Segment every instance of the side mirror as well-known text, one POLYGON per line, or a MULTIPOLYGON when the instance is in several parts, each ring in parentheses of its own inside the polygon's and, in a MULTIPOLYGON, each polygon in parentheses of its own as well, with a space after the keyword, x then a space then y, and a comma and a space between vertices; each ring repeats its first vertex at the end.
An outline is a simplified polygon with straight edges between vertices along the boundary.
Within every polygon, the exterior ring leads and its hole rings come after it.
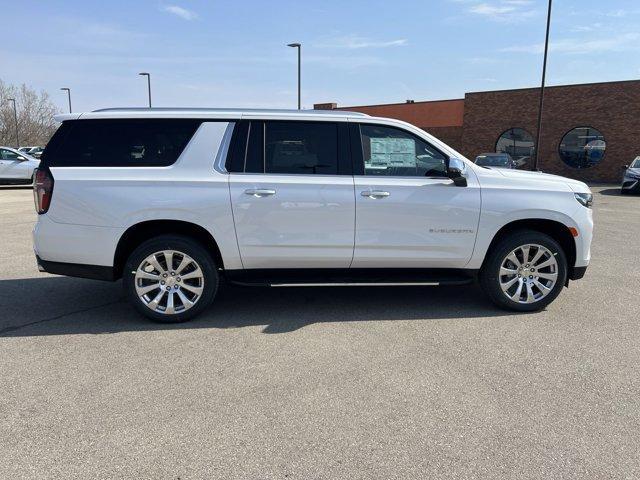
POLYGON ((624 169, 628 169, 629 167, 629 165, 623 165, 622 168, 624 169))
POLYGON ((454 185, 460 187, 465 187, 468 185, 466 177, 464 177, 461 169, 456 167, 450 167, 448 170, 448 174, 449 178, 453 180, 454 185))
POLYGON ((16 160, 20 161, 24 161, 27 159, 23 156, 17 156, 16 160))

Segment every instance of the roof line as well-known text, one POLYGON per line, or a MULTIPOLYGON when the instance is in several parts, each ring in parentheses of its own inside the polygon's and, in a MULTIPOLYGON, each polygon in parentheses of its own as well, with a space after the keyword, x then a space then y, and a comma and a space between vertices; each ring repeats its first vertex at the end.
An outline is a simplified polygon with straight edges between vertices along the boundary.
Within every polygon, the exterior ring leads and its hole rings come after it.
POLYGON ((454 99, 431 100, 419 101, 415 101, 410 103, 406 102, 390 103, 384 104, 362 105, 355 105, 343 107, 336 107, 335 111, 336 110, 346 111, 351 108, 356 108, 379 107, 389 106, 404 105, 410 105, 432 103, 452 102, 457 101, 464 101, 464 98, 456 98, 454 99))
MULTIPOLYGON (((579 87, 595 85, 605 85, 609 84, 630 83, 640 83, 640 80, 634 79, 628 80, 623 80, 603 82, 594 82, 573 84, 557 85, 545 86, 545 90, 549 89, 566 88, 579 87)), ((519 91, 530 90, 540 90, 539 86, 534 87, 526 87, 511 89, 487 90, 467 92, 465 95, 478 94, 486 93, 519 91)))

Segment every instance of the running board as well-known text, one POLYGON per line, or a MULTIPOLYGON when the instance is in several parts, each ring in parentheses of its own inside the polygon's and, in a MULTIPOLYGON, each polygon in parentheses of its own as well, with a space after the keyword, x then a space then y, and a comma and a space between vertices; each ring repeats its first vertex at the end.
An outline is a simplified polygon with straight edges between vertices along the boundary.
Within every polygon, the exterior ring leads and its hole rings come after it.
POLYGON ((464 285, 473 283, 477 275, 477 270, 447 269, 307 269, 255 270, 228 270, 223 272, 224 278, 231 283, 248 286, 293 287, 366 287, 419 286, 464 285))
MULTIPOLYGON (((267 285, 271 287, 353 287, 376 286, 386 287, 395 286, 438 286, 442 284, 439 282, 396 282, 392 283, 388 282, 387 283, 369 282, 337 282, 333 283, 272 283, 267 285)), ((467 281, 464 283, 468 283, 471 281, 467 281)))

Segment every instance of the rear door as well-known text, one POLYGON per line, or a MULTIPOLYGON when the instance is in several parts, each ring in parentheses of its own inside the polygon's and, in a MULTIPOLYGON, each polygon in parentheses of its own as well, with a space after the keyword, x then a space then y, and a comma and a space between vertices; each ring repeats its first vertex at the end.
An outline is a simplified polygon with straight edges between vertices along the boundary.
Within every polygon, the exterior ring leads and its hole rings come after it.
POLYGON ((355 214, 354 186, 348 140, 348 126, 345 122, 249 121, 244 120, 237 124, 226 169, 230 172, 230 192, 238 244, 244 269, 321 268, 348 268, 352 260, 354 244, 355 214))
POLYGON ((15 180, 20 179, 28 179, 27 171, 28 162, 17 153, 11 150, 3 148, 0 148, 0 178, 3 179, 15 180))
POLYGON ((449 157, 425 140, 410 132, 399 128, 377 124, 351 124, 352 151, 354 158, 356 201, 356 237, 353 267, 408 268, 460 268, 465 266, 471 257, 475 241, 480 211, 480 188, 474 176, 467 175, 468 187, 457 187, 447 175, 449 157))

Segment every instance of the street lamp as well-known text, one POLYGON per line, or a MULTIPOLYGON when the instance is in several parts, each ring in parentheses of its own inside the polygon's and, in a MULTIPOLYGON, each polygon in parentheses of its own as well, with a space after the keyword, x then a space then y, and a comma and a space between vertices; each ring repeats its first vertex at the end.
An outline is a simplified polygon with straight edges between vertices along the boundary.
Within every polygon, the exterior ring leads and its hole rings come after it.
POLYGON ((298 110, 302 109, 301 108, 301 46, 303 46, 299 43, 292 43, 287 45, 288 47, 297 48, 298 60, 298 110))
POLYGON ((7 100, 11 102, 13 102, 14 118, 15 126, 15 130, 16 148, 20 148, 18 129, 18 122, 17 115, 16 100, 13 98, 8 98, 7 100))
POLYGON ((533 167, 534 171, 538 171, 538 163, 540 151, 540 144, 542 123, 542 119, 544 99, 544 94, 546 74, 547 61, 549 41, 550 25, 552 6, 552 0, 548 0, 548 7, 545 42, 543 64, 542 76, 539 102, 537 131, 536 138, 534 163, 533 167))
POLYGON ((72 113, 71 96, 71 92, 70 88, 64 87, 59 89, 62 91, 67 91, 69 109, 69 113, 72 113))
POLYGON ((150 77, 150 73, 144 72, 140 72, 139 75, 141 76, 145 76, 147 77, 148 89, 148 103, 150 109, 152 105, 151 98, 151 88, 150 77))

